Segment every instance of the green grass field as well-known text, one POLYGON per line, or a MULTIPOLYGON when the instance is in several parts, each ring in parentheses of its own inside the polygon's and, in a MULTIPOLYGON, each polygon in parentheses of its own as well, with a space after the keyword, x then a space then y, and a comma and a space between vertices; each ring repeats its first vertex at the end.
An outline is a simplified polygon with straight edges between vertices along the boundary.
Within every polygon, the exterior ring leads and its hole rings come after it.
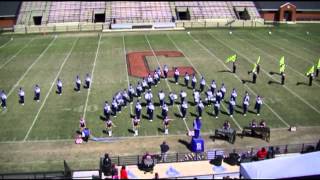
MULTIPOLYGON (((318 61, 320 44, 320 25, 293 25, 267 29, 233 29, 233 34, 229 36, 229 29, 192 29, 189 36, 186 31, 162 32, 103 33, 100 40, 98 33, 76 34, 58 34, 57 39, 52 35, 14 35, 12 42, 7 34, 0 37, 0 89, 6 90, 8 109, 0 113, 1 128, 0 137, 0 142, 15 141, 56 140, 73 138, 78 127, 79 118, 84 115, 94 137, 108 137, 103 131, 106 127, 101 119, 103 104, 105 100, 111 101, 112 96, 119 90, 127 88, 128 82, 135 84, 140 79, 127 76, 126 52, 158 50, 177 50, 183 53, 185 57, 174 58, 156 57, 147 57, 149 67, 155 68, 159 65, 167 64, 171 67, 179 65, 186 66, 192 66, 205 77, 209 86, 212 79, 216 80, 219 89, 223 81, 227 88, 226 100, 230 98, 231 88, 237 88, 238 94, 236 112, 233 119, 226 115, 228 104, 223 101, 220 118, 216 119, 210 114, 214 107, 206 107, 203 116, 203 132, 212 132, 217 128, 221 127, 225 120, 230 120, 232 127, 238 129, 249 124, 253 118, 266 120, 269 127, 276 128, 286 128, 291 125, 300 126, 319 126, 320 108, 320 98, 319 93, 320 81, 319 77, 314 80, 312 88, 304 84, 297 85, 298 82, 308 83, 308 79, 304 74, 310 67, 318 61), (253 111, 256 94, 263 96, 264 100, 261 116, 257 117, 254 113, 249 113, 245 118, 242 114, 241 101, 245 91, 249 92, 251 98, 249 110, 253 111), (74 92, 74 79, 78 74, 83 80, 86 73, 93 73, 93 81, 91 90, 81 89, 80 93, 74 92), (261 69, 256 84, 248 83, 243 84, 241 80, 252 80, 247 72, 251 69, 258 56, 261 56, 261 69), (269 81, 280 82, 280 76, 268 72, 279 72, 279 60, 281 56, 285 56, 287 65, 286 72, 286 85, 282 86, 276 83, 268 83, 269 81), (238 56, 237 74, 233 74, 225 71, 231 68, 231 64, 226 64, 225 59, 236 52, 238 56), (20 86, 24 88, 26 93, 26 102, 24 107, 18 104, 18 90, 20 86), (38 104, 33 99, 33 88, 35 84, 39 84, 41 88, 41 100, 38 104), (56 95, 56 80, 59 76, 63 82, 63 96, 56 95), (267 34, 270 29, 273 35, 267 34), (308 36, 305 31, 311 32, 308 36)), ((186 122, 173 114, 179 113, 176 105, 169 110, 169 117, 174 118, 169 130, 170 134, 185 134, 188 128, 192 129, 193 113, 196 114, 195 107, 190 105, 186 122)), ((112 120, 116 126, 113 130, 113 136, 133 136, 127 129, 131 129, 130 105, 112 120)), ((162 129, 161 112, 160 108, 156 107, 155 119, 152 123, 142 118, 140 136, 151 136, 164 135, 158 128, 162 129)), ((192 90, 168 81, 162 80, 158 87, 152 89, 156 102, 158 102, 157 93, 161 88, 167 93, 172 90, 178 93, 182 88, 187 91, 189 101, 193 102, 192 90)), ((147 108, 143 108, 144 116, 147 108)), ((182 77, 179 83, 183 83, 182 77)))

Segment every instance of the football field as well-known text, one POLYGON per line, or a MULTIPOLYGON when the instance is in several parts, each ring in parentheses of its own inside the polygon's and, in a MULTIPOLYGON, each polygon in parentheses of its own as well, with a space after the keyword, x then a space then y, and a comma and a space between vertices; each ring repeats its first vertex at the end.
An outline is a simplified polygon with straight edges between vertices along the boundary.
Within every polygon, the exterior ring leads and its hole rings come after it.
MULTIPOLYGON (((320 25, 293 25, 275 28, 235 29, 195 29, 184 31, 137 32, 103 33, 87 33, 36 35, 12 35, 13 39, 8 35, 0 36, 0 86, 7 94, 7 110, 0 110, 0 119, 1 125, 0 142, 17 142, 33 141, 68 140, 73 139, 79 127, 79 120, 83 115, 94 137, 106 137, 104 121, 102 119, 104 101, 111 101, 114 94, 120 90, 127 88, 130 83, 135 86, 141 78, 130 76, 128 72, 129 67, 126 54, 134 52, 151 52, 151 56, 146 56, 146 64, 152 71, 159 66, 166 64, 171 68, 183 66, 193 68, 197 75, 199 89, 199 78, 204 75, 208 86, 214 79, 219 89, 223 82, 227 89, 225 101, 221 105, 221 112, 217 120, 212 114, 213 106, 206 106, 202 116, 203 127, 202 133, 213 133, 216 128, 220 128, 225 120, 229 120, 233 128, 239 130, 250 123, 252 119, 265 120, 268 126, 272 128, 287 128, 291 126, 320 126, 320 77, 315 78, 312 87, 308 86, 308 79, 305 74, 314 65, 318 63, 320 48, 320 25), (75 76, 79 75, 83 82, 87 72, 92 76, 92 84, 90 89, 81 88, 79 93, 74 91, 75 76), (234 118, 228 117, 228 101, 232 88, 236 88, 238 95, 234 118), (251 83, 251 77, 248 73, 252 67, 260 55, 260 72, 255 85, 251 83), (285 85, 280 85, 279 66, 279 58, 285 56, 286 68, 285 72, 286 76, 285 85), (244 117, 242 113, 242 101, 245 91, 249 91, 250 99, 249 113, 244 117), (231 64, 225 63, 226 58, 237 53, 237 74, 230 73, 231 64), (256 95, 262 96, 264 103, 261 110, 261 116, 256 116, 254 108, 256 95), (184 56, 177 57, 155 56, 158 51, 180 51, 184 56), (41 102, 33 101, 33 90, 35 83, 41 87, 41 102), (18 88, 23 87, 26 93, 25 106, 19 105, 18 88), (63 93, 60 97, 56 92, 56 82, 59 77, 63 83, 63 93)), ((167 96, 170 91, 178 93, 183 89, 187 92, 189 104, 187 117, 185 121, 179 116, 179 103, 169 108, 169 118, 173 119, 169 128, 169 134, 185 134, 192 126, 193 121, 197 113, 196 108, 193 104, 192 89, 184 87, 182 75, 177 86, 173 81, 173 77, 166 80, 162 79, 160 84, 156 87, 152 87, 155 104, 159 102, 157 95, 160 90, 165 91, 167 96)), ((160 106, 156 105, 154 122, 149 122, 146 117, 146 108, 143 106, 139 136, 164 136, 160 106)), ((113 137, 120 137, 133 136, 130 114, 134 112, 135 103, 122 110, 116 118, 112 118, 114 124, 113 137)), ((201 99, 205 99, 204 92, 201 99)), ((140 101, 145 102, 143 97, 140 101)))

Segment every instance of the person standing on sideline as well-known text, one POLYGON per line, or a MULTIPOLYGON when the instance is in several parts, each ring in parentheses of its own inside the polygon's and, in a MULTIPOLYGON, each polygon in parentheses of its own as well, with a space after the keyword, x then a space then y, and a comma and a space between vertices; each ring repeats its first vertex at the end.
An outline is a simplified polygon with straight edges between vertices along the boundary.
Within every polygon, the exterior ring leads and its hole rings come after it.
POLYGON ((210 88, 212 92, 213 95, 215 92, 216 87, 216 83, 215 80, 212 80, 210 88))
POLYGON ((76 78, 76 91, 79 92, 80 92, 81 84, 81 78, 80 80, 79 75, 77 75, 76 78))
POLYGON ((233 117, 234 108, 236 104, 234 100, 231 98, 230 97, 229 104, 229 113, 230 117, 233 117))
POLYGON ((25 100, 24 96, 25 98, 25 93, 23 89, 22 88, 21 86, 19 89, 19 94, 18 92, 19 98, 19 103, 22 105, 24 105, 24 98, 25 100))
POLYGON ((141 115, 141 111, 142 107, 139 100, 137 100, 135 108, 135 114, 137 119, 140 119, 141 115))
POLYGON ((164 75, 164 77, 166 80, 168 76, 168 72, 169 70, 167 65, 164 65, 163 71, 164 75))
POLYGON ((185 120, 187 112, 188 105, 186 101, 182 101, 184 102, 180 105, 182 106, 180 107, 183 120, 185 120))
POLYGON ((4 90, 2 90, 1 93, 1 105, 3 109, 6 109, 7 108, 7 104, 6 106, 7 102, 6 104, 7 96, 8 95, 6 95, 4 90))
POLYGON ((36 84, 34 90, 35 94, 34 101, 35 99, 38 103, 40 100, 40 87, 36 84))
POLYGON ((155 107, 154 106, 152 102, 150 102, 147 106, 147 112, 149 121, 152 122, 153 120, 153 116, 155 107))
POLYGON ((257 115, 258 117, 260 114, 260 112, 261 106, 263 102, 262 103, 262 98, 258 95, 256 99, 255 108, 257 112, 256 111, 257 115))
POLYGON ((202 75, 200 82, 200 92, 203 92, 204 90, 204 88, 206 84, 206 82, 203 76, 202 75))
POLYGON ((177 84, 178 84, 180 72, 179 72, 178 68, 175 68, 174 77, 176 85, 177 84))
POLYGON ((89 89, 90 87, 91 82, 91 78, 89 74, 87 72, 85 79, 86 88, 89 89))
POLYGON ((190 77, 187 71, 185 74, 184 80, 185 84, 185 87, 188 87, 188 84, 190 77))
POLYGON ((215 100, 214 107, 215 118, 218 118, 219 113, 220 109, 220 104, 217 100, 216 102, 215 100))
POLYGON ((170 148, 169 147, 166 142, 167 141, 162 141, 164 142, 160 145, 161 157, 161 162, 166 162, 167 160, 167 154, 170 148))
POLYGON ((193 74, 191 83, 193 91, 195 91, 195 89, 197 81, 195 74, 193 74))

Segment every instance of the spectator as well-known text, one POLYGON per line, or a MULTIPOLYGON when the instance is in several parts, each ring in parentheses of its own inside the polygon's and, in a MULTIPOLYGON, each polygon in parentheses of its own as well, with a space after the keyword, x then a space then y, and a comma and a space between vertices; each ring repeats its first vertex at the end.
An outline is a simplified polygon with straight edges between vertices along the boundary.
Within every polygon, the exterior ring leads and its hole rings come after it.
POLYGON ((316 151, 320 151, 320 140, 319 140, 316 146, 316 151))
POLYGON ((258 160, 264 160, 266 158, 267 154, 267 152, 265 148, 264 147, 257 152, 257 156, 258 160))
POLYGON ((155 173, 155 175, 154 179, 159 179, 159 174, 157 173, 155 173))
POLYGON ((113 162, 111 169, 111 173, 112 179, 119 179, 118 174, 118 170, 113 162))
POLYGON ((278 146, 275 148, 275 154, 281 154, 280 149, 278 146))
POLYGON ((154 160, 151 155, 147 152, 145 152, 147 153, 143 156, 140 168, 141 168, 141 170, 145 171, 144 173, 150 172, 153 173, 153 169, 155 165, 154 160))
POLYGON ((108 154, 106 153, 104 157, 102 166, 102 170, 105 176, 107 176, 111 175, 111 167, 112 163, 111 165, 111 160, 108 154))
POLYGON ((275 157, 275 153, 274 148, 272 145, 271 147, 269 147, 267 154, 267 158, 270 159, 275 157))
POLYGON ((169 147, 166 143, 166 141, 162 141, 164 142, 160 145, 161 153, 162 162, 166 162, 167 158, 167 152, 169 151, 169 147))
POLYGON ((120 179, 128 179, 128 177, 126 169, 124 165, 123 165, 120 172, 120 179))

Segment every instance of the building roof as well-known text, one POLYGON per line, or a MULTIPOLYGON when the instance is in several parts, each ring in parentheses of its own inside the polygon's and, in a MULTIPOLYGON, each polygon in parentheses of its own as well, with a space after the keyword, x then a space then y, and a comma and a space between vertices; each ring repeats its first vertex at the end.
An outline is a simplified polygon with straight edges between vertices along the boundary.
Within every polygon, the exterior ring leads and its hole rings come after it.
POLYGON ((17 16, 18 12, 20 7, 21 1, 0 1, 0 17, 13 17, 17 16))
POLYGON ((320 1, 257 1, 255 2, 254 2, 258 10, 262 10, 275 11, 279 10, 279 7, 284 4, 289 2, 290 3, 296 6, 298 12, 299 11, 320 11, 320 1))

